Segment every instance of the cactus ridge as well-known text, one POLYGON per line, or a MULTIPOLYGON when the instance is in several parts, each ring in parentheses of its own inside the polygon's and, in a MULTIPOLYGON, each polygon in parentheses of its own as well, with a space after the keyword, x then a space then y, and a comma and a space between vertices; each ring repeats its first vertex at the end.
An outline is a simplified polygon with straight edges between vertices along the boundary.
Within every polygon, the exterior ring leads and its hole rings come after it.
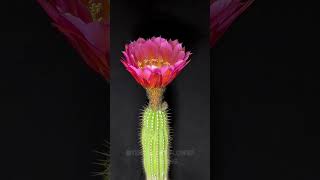
POLYGON ((146 107, 142 115, 141 140, 142 149, 143 155, 143 159, 144 169, 148 180, 167 180, 168 171, 169 167, 170 145, 169 141, 170 137, 170 130, 168 126, 168 117, 166 108, 155 109, 148 107, 146 107))

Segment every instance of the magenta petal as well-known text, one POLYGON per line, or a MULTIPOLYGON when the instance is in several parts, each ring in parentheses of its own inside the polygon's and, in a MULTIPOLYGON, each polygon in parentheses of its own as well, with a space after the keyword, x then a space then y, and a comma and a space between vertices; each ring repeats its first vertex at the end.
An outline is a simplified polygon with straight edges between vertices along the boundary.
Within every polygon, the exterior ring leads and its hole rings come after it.
POLYGON ((165 66, 160 68, 161 74, 163 74, 169 69, 171 69, 170 66, 165 66))
POLYGON ((183 60, 178 60, 174 65, 175 69, 176 68, 180 66, 186 62, 183 60))
POLYGON ((55 7, 50 3, 46 0, 37 0, 38 2, 51 18, 56 22, 60 20, 61 18, 59 13, 55 7))
POLYGON ((82 19, 76 17, 69 14, 65 14, 64 17, 70 21, 73 25, 79 29, 92 45, 100 49, 107 49, 107 31, 106 29, 101 23, 97 22, 92 22, 87 24, 81 20, 82 19))
POLYGON ((177 56, 176 59, 180 60, 181 59, 185 59, 185 52, 184 51, 180 51, 177 56))
POLYGON ((173 40, 175 41, 169 41, 169 42, 174 49, 178 48, 179 44, 181 47, 182 49, 182 45, 180 44, 179 43, 178 40, 173 40))
POLYGON ((79 0, 37 0, 38 2, 52 19, 54 21, 54 25, 66 36, 71 44, 79 53, 83 58, 86 63, 93 69, 97 72, 101 74, 105 79, 109 79, 109 38, 109 25, 104 22, 93 22, 91 15, 88 8, 79 0))
POLYGON ((124 51, 121 53, 124 55, 125 59, 126 60, 131 64, 133 64, 132 59, 133 58, 129 58, 131 57, 124 51))
POLYGON ((133 66, 129 65, 130 68, 135 71, 135 73, 139 76, 141 76, 143 73, 144 72, 140 69, 136 68, 133 66))
MULTIPOLYGON (((162 42, 160 45, 160 53, 163 59, 169 60, 173 60, 171 59, 172 53, 172 49, 169 43, 167 42, 162 42)), ((173 62, 168 62, 171 63, 173 62)))
POLYGON ((137 41, 137 43, 144 43, 145 41, 145 39, 141 38, 140 37, 137 41))
POLYGON ((143 78, 147 80, 149 80, 150 77, 152 73, 152 70, 148 68, 145 68, 143 71, 143 78))
POLYGON ((51 2, 53 2, 60 12, 61 13, 70 13, 74 16, 76 16, 80 18, 85 22, 87 23, 92 21, 92 18, 90 12, 86 6, 79 0, 55 0, 51 2))
POLYGON ((246 9, 252 4, 254 0, 216 0, 211 3, 210 8, 210 43, 213 47, 217 41, 229 27, 236 18, 246 9))
POLYGON ((80 54, 88 65, 97 72, 101 74, 104 78, 109 79, 109 62, 107 59, 108 53, 106 54, 98 50, 89 43, 87 41, 84 37, 72 31, 67 31, 69 30, 62 28, 64 27, 57 26, 57 28, 67 36, 69 40, 72 45, 80 54))
POLYGON ((188 57, 192 54, 189 52, 187 52, 184 58, 184 61, 186 61, 190 58, 188 57))
POLYGON ((156 37, 158 38, 153 38, 153 41, 157 44, 161 44, 161 42, 162 42, 160 37, 156 37))

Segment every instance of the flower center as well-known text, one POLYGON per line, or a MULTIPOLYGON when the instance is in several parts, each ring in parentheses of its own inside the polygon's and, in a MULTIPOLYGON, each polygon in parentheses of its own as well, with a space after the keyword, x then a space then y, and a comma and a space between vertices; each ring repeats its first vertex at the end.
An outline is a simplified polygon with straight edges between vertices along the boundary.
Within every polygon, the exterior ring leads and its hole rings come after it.
POLYGON ((158 59, 152 58, 154 59, 145 59, 141 61, 138 61, 138 66, 139 68, 143 68, 147 66, 154 66, 158 67, 169 66, 170 64, 169 62, 162 59, 158 59))
POLYGON ((82 0, 82 1, 87 7, 90 13, 93 20, 93 21, 97 21, 100 22, 106 20, 108 20, 109 14, 109 0, 82 0))
POLYGON ((92 0, 90 0, 89 3, 89 10, 91 14, 93 20, 95 21, 99 21, 99 22, 103 20, 103 17, 101 16, 103 11, 103 4, 101 3, 96 3, 92 0))

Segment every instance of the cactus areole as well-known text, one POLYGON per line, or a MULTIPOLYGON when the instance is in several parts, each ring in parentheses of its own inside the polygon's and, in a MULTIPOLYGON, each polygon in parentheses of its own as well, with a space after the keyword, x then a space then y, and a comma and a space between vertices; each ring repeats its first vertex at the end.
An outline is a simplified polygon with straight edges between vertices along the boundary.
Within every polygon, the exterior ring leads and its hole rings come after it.
POLYGON ((126 68, 138 83, 143 86, 146 90, 149 102, 142 114, 141 141, 144 169, 147 180, 167 180, 168 176, 170 159, 169 150, 170 150, 169 125, 168 127, 167 103, 163 99, 163 95, 166 87, 181 71, 188 63, 188 59, 191 53, 186 51, 177 40, 169 40, 159 37, 155 37, 146 40, 141 38, 125 46, 125 51, 123 51, 123 55, 122 62, 126 68))

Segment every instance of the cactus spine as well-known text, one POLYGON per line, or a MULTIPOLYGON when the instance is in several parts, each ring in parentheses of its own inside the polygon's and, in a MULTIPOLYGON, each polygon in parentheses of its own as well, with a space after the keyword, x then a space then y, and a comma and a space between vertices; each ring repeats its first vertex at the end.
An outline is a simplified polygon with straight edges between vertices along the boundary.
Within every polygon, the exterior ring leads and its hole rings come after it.
POLYGON ((142 119, 141 140, 143 156, 143 163, 146 176, 147 180, 168 180, 169 158, 169 132, 167 110, 167 106, 165 102, 162 102, 162 100, 164 89, 162 88, 152 88, 147 90, 149 100, 149 104, 145 109, 143 113, 142 119))

